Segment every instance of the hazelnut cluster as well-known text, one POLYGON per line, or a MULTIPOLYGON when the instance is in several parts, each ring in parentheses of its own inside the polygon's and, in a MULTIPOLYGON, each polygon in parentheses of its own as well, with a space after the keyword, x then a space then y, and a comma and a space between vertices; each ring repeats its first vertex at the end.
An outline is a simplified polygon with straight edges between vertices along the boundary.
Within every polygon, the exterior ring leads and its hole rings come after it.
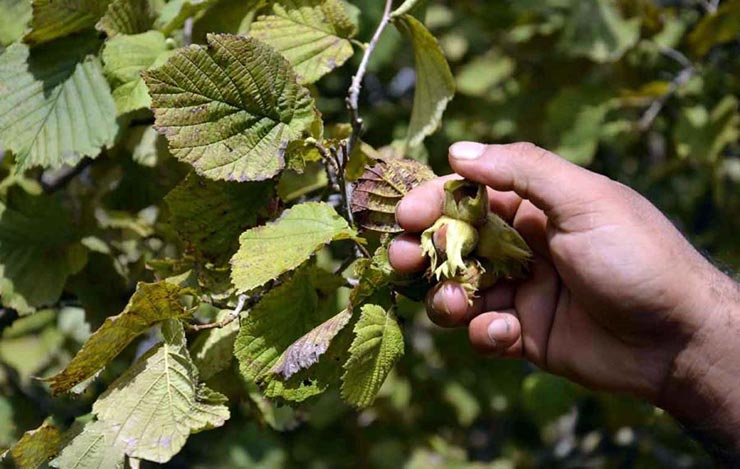
POLYGON ((459 282, 468 294, 468 299, 471 303, 477 291, 491 287, 499 280, 520 278, 526 275, 528 264, 532 256, 532 251, 516 230, 495 214, 489 212, 489 201, 486 186, 463 179, 449 181, 444 185, 445 197, 442 216, 428 229, 421 234, 422 253, 430 259, 430 267, 427 275, 438 280, 450 279, 459 282))

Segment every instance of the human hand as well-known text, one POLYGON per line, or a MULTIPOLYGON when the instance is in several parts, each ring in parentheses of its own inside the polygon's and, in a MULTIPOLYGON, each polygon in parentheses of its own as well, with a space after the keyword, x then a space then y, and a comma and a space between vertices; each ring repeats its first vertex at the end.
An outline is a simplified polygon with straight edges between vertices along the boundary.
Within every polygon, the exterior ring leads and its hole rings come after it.
MULTIPOLYGON (((450 163, 456 174, 488 186, 491 209, 515 226, 535 253, 528 280, 517 283, 503 282, 484 292, 469 307, 464 290, 452 281, 443 282, 430 292, 427 303, 431 320, 442 326, 468 326, 471 345, 480 352, 496 356, 526 358, 539 367, 592 388, 630 393, 670 408, 674 391, 686 387, 696 360, 707 360, 706 339, 722 327, 717 322, 732 316, 738 324, 738 286, 708 263, 652 204, 628 187, 579 167, 532 144, 487 145, 463 141, 450 147, 450 163), (718 289, 723 291, 725 300, 719 301, 718 289)), ((404 272, 421 271, 427 266, 420 250, 417 233, 429 227, 441 214, 444 182, 455 175, 432 180, 412 190, 396 208, 397 222, 408 232, 396 238, 390 247, 390 261, 396 270, 404 272)), ((735 364, 735 381, 740 377, 740 366, 735 364)))

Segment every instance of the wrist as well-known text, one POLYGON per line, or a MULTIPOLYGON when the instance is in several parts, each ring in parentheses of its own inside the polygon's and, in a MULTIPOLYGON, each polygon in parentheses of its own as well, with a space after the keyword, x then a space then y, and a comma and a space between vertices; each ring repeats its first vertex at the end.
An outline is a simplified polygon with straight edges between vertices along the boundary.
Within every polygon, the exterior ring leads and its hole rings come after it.
POLYGON ((708 268, 687 290, 693 290, 682 306, 683 310, 680 315, 686 319, 688 333, 674 358, 669 372, 654 403, 667 411, 694 433, 711 439, 718 445, 740 453, 740 351, 740 285, 714 268, 708 268))

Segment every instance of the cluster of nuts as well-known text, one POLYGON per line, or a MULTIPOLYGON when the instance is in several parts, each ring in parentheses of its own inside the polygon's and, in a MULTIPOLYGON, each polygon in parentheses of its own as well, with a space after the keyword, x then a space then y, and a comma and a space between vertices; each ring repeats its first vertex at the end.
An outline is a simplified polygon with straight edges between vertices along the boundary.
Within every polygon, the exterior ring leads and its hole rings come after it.
POLYGON ((528 264, 533 252, 516 230, 495 214, 489 212, 489 201, 486 186, 462 179, 449 181, 444 185, 445 195, 443 214, 434 225, 422 233, 421 240, 422 251, 430 260, 430 267, 427 275, 438 280, 450 279, 459 282, 466 290, 470 303, 478 290, 489 288, 501 279, 522 278, 526 273, 528 264))

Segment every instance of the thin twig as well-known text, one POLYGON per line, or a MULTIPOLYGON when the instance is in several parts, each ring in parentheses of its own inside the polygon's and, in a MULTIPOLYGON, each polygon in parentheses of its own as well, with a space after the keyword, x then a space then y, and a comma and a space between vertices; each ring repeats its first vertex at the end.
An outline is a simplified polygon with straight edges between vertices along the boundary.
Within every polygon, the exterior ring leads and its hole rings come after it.
POLYGON ((188 46, 192 44, 193 34, 194 21, 193 17, 188 17, 185 21, 183 27, 183 45, 188 46))
POLYGON ((662 47, 660 51, 662 54, 674 60, 684 67, 680 70, 669 84, 668 89, 664 94, 655 99, 645 111, 636 125, 638 131, 644 132, 651 128, 655 120, 662 110, 667 102, 675 93, 678 89, 689 81, 696 71, 694 64, 683 54, 675 49, 662 47))
POLYGON ((193 325, 189 325, 188 328, 195 331, 198 331, 216 328, 222 328, 229 324, 238 318, 247 303, 248 300, 253 300, 249 302, 252 304, 256 301, 256 297, 251 297, 243 294, 238 296, 238 302, 234 310, 231 312, 223 319, 219 321, 205 324, 193 325))
POLYGON ((90 158, 83 158, 77 165, 62 172, 60 175, 48 182, 41 181, 44 192, 49 193, 55 192, 63 188, 72 180, 92 164, 93 160, 90 158))
POLYGON ((356 259, 356 256, 350 256, 345 259, 342 262, 335 270, 333 274, 338 275, 345 271, 356 259))
POLYGON ((369 60, 378 43, 383 32, 388 25, 391 19, 390 15, 392 7, 392 0, 386 0, 384 12, 380 22, 370 41, 364 51, 363 57, 349 89, 347 100, 347 106, 350 116, 352 132, 349 138, 346 150, 346 156, 350 156, 355 145, 361 136, 363 123, 362 119, 359 114, 359 97, 363 80, 366 73, 369 60))

